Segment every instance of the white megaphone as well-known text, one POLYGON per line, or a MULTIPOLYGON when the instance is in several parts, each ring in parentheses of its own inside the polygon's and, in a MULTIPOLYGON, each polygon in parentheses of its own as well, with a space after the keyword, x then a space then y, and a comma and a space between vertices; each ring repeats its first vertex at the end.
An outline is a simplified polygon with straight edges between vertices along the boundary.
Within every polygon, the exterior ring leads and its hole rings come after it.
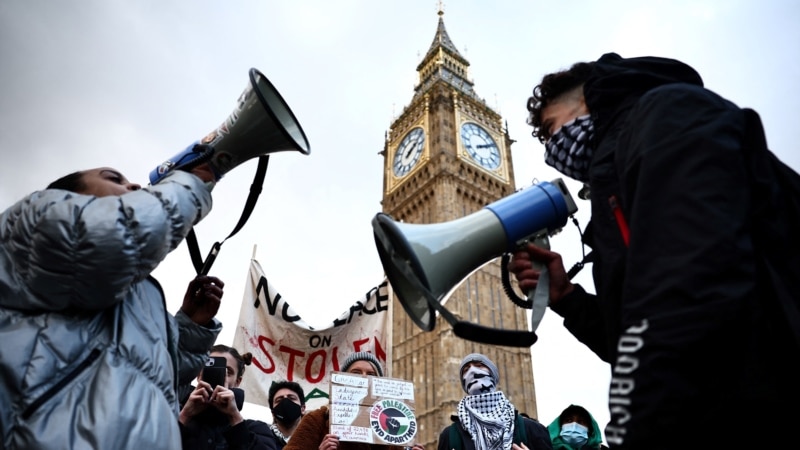
POLYGON ((495 329, 459 320, 442 305, 447 296, 470 274, 492 260, 508 252, 512 252, 527 242, 556 233, 565 225, 569 217, 577 211, 577 207, 562 179, 557 179, 552 182, 543 182, 521 190, 497 201, 466 217, 437 224, 407 224, 394 221, 388 214, 378 213, 372 221, 376 244, 385 273, 405 311, 420 328, 428 332, 434 328, 437 311, 450 323, 456 335, 469 340, 498 345, 523 347, 532 345, 536 340, 535 332, 495 329))
POLYGON ((187 170, 207 161, 213 170, 217 180, 233 168, 250 159, 276 152, 293 150, 306 154, 310 154, 310 147, 304 132, 287 104, 276 89, 261 72, 252 67, 249 72, 250 83, 239 98, 236 108, 218 128, 157 167, 150 174, 150 183, 155 184, 169 172, 178 169, 187 170))

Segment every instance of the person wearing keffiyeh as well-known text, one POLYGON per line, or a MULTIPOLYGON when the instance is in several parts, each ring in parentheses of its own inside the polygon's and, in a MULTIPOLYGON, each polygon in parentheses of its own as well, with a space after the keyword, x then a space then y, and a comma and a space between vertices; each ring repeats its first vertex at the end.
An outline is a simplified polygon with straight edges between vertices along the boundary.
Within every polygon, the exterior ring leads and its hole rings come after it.
POLYGON ((438 443, 438 450, 535 450, 552 449, 551 441, 546 428, 538 421, 520 416, 513 405, 497 387, 499 379, 498 367, 485 355, 474 353, 464 358, 460 366, 461 385, 467 395, 459 401, 456 415, 450 416, 454 423, 441 432, 438 443))

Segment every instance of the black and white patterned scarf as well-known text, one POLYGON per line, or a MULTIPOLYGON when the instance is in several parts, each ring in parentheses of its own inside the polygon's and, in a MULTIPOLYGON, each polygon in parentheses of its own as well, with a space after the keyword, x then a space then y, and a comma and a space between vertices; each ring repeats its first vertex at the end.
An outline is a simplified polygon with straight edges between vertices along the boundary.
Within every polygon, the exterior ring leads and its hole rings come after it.
POLYGON ((462 425, 468 432, 472 438, 476 450, 510 450, 513 440, 515 412, 514 406, 510 403, 501 391, 495 391, 489 393, 465 396, 458 404, 458 416, 462 425))
POLYGON ((270 425, 270 427, 272 431, 278 439, 278 440, 282 441, 284 445, 288 443, 289 437, 284 436, 275 423, 274 423, 270 425))
POLYGON ((546 143, 545 162, 563 174, 579 181, 589 182, 589 167, 593 155, 594 137, 594 122, 591 115, 587 114, 576 118, 564 124, 546 143))

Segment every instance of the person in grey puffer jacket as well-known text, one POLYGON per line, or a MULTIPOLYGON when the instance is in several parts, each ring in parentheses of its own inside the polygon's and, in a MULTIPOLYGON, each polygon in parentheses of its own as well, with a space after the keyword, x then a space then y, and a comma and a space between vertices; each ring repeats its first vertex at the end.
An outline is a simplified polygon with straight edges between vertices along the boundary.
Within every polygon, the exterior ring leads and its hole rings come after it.
POLYGON ((157 184, 144 188, 129 182, 113 168, 99 168, 68 175, 42 191, 32 193, 0 214, 0 336, 7 341, 0 349, 0 447, 7 449, 180 449, 181 443, 178 422, 178 386, 189 383, 200 371, 222 325, 214 318, 222 285, 215 278, 195 279, 180 311, 173 317, 166 309, 164 293, 150 273, 183 240, 193 226, 210 211, 214 174, 206 163, 189 172, 173 171, 157 184), (211 310, 190 298, 199 294, 215 298, 211 310))

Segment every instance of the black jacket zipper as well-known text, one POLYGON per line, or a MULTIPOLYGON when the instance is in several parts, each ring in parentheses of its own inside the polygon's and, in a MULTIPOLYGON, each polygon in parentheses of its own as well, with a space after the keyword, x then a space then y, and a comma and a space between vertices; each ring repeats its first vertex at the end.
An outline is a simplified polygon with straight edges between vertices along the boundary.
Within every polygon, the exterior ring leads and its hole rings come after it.
POLYGON ((93 349, 87 358, 83 361, 65 377, 49 389, 41 396, 28 406, 22 413, 22 418, 27 420, 38 408, 58 393, 61 389, 72 381, 81 373, 85 370, 100 356, 101 352, 99 349, 93 349))

